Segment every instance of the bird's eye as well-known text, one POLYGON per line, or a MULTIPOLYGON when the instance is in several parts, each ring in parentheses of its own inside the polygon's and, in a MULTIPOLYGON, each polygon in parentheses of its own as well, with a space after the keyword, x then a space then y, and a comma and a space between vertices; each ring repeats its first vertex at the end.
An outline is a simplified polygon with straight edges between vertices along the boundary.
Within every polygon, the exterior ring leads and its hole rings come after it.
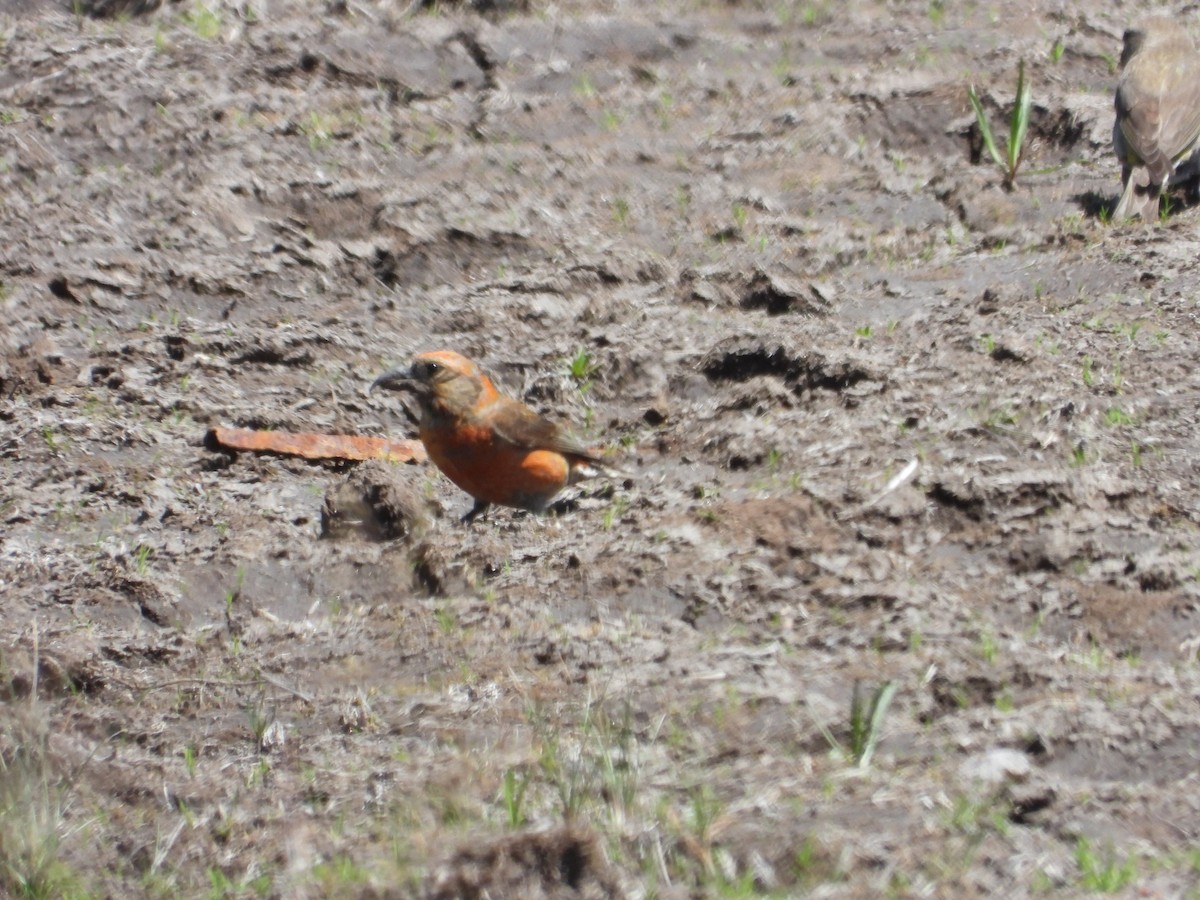
POLYGON ((440 370, 441 366, 437 363, 433 362, 426 363, 426 369, 429 374, 433 374, 440 370))

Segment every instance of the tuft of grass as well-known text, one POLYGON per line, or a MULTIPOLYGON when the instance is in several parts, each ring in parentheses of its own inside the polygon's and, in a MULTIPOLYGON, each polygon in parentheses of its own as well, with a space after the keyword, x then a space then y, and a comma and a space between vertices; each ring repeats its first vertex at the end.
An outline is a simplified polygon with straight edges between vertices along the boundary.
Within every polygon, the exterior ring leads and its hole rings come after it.
POLYGON ((1102 893, 1116 893, 1133 884, 1137 877, 1136 859, 1130 857, 1120 861, 1111 846, 1103 854, 1097 853, 1086 838, 1080 837, 1076 845, 1075 859, 1080 871, 1080 884, 1086 890, 1102 893))
POLYGON ((198 3, 188 12, 184 15, 184 19, 199 38, 206 40, 215 40, 220 34, 222 22, 220 12, 202 3, 198 3))
POLYGON ((1159 217, 1160 223, 1165 224, 1170 216, 1173 208, 1173 204, 1171 198, 1164 194, 1161 199, 1161 203, 1159 213, 1159 217))
POLYGON ((528 717, 538 739, 537 769, 518 777, 515 772, 505 773, 503 799, 510 824, 525 820, 524 799, 530 784, 549 788, 556 814, 568 823, 602 812, 617 829, 639 817, 642 805, 637 735, 634 730, 632 711, 627 707, 620 717, 615 717, 597 701, 589 700, 583 710, 582 719, 569 729, 551 722, 540 709, 531 708, 528 717))
POLYGON ((587 100, 594 99, 598 94, 598 92, 589 76, 585 72, 576 82, 574 89, 575 94, 582 99, 587 100))
POLYGON ((998 654, 998 647, 995 636, 989 631, 980 632, 979 641, 979 655, 986 663, 990 664, 994 662, 998 654))
POLYGON ((333 140, 338 126, 334 117, 313 111, 307 119, 300 123, 300 129, 308 138, 310 149, 319 150, 329 145, 333 140))
POLYGON ((619 130, 624 121, 623 117, 618 111, 607 109, 601 113, 600 122, 601 126, 607 131, 614 132, 619 130))
POLYGON ((1119 408, 1114 406, 1109 408, 1105 414, 1105 423, 1111 427, 1117 427, 1132 424, 1133 420, 1131 416, 1119 408))
POLYGON ((968 98, 974 111, 984 144, 990 156, 1003 173, 1005 189, 1011 190, 1015 185, 1017 174, 1024 157, 1031 101, 1031 88, 1025 76, 1024 60, 1019 62, 1015 100, 1009 119, 1009 130, 1005 151, 1001 153, 974 85, 968 86, 968 98))
POLYGON ((800 11, 800 21, 806 27, 816 27, 825 24, 832 18, 832 14, 828 8, 829 4, 825 2, 820 2, 816 3, 806 3, 800 11))
POLYGON ((190 778, 194 778, 196 773, 198 762, 198 750, 195 742, 189 742, 183 749, 182 754, 186 770, 190 778))
POLYGON ((55 771, 49 754, 48 735, 43 732, 36 735, 9 758, 0 758, 0 894, 37 900, 83 895, 78 878, 60 858, 60 844, 66 828, 65 816, 68 805, 68 789, 55 771))
POLYGON ((602 522, 603 528, 607 531, 612 529, 615 524, 619 522, 629 506, 629 502, 628 498, 622 497, 616 497, 611 502, 605 512, 602 522))
POLYGON ((567 360, 567 372, 569 376, 576 384, 581 394, 586 394, 590 389, 599 366, 595 359, 586 349, 581 347, 576 352, 574 356, 567 360))
POLYGON ((741 203, 734 203, 732 209, 732 213, 734 221, 735 227, 739 232, 743 231, 747 223, 749 211, 746 205, 741 203))
POLYGON ((889 680, 878 687, 868 701, 863 696, 861 682, 855 681, 851 701, 848 744, 843 746, 824 724, 818 721, 817 725, 830 747, 862 769, 868 768, 879 742, 887 712, 897 690, 896 682, 889 680))
POLYGON ((1081 377, 1085 386, 1091 387, 1095 384, 1094 361, 1090 355, 1086 355, 1083 360, 1081 377))
POLYGON ((458 627, 458 619, 453 609, 446 606, 439 606, 435 611, 435 619, 440 630, 443 634, 448 636, 454 634, 458 627))
POLYGON ((527 817, 523 807, 525 796, 530 783, 530 778, 528 774, 523 772, 519 775, 514 768, 510 768, 505 771, 502 784, 503 798, 509 827, 519 829, 526 823, 527 817))
POLYGON ((7 749, 0 753, 0 895, 38 900, 53 900, 89 896, 78 876, 61 858, 62 840, 69 835, 67 824, 72 792, 71 780, 61 774, 51 752, 48 719, 38 705, 38 638, 35 624, 33 640, 34 667, 29 707, 7 707, 0 733, 4 739, 0 744, 7 749))
POLYGON ((619 226, 623 229, 628 226, 630 211, 630 206, 628 200, 623 197, 617 197, 611 203, 614 219, 619 226))

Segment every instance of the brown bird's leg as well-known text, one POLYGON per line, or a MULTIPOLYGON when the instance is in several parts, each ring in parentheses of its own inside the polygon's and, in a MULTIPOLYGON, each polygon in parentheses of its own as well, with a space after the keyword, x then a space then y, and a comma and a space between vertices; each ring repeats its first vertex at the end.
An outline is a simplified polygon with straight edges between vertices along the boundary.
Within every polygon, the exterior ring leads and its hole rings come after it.
POLYGON ((1141 209, 1141 217, 1144 222, 1154 222, 1158 220, 1160 215, 1160 202, 1162 191, 1162 187, 1157 186, 1152 182, 1147 186, 1141 209))
POLYGON ((490 507, 490 503, 477 499, 474 504, 471 510, 464 515, 461 520, 461 524, 466 525, 472 524, 478 517, 483 516, 490 507))

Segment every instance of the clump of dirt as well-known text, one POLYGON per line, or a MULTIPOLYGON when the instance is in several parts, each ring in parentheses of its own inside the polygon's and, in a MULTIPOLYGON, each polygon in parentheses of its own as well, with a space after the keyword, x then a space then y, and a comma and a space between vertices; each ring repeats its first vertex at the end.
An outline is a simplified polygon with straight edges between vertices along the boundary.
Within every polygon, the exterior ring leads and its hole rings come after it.
POLYGON ((369 460, 351 471, 346 479, 331 485, 321 511, 322 536, 331 538, 348 537, 357 532, 367 539, 381 541, 412 538, 424 531, 426 526, 425 502, 391 465, 369 460))
POLYGON ((455 898, 482 898, 499 894, 518 895, 533 898, 578 897, 599 900, 624 896, 618 881, 603 858, 601 847, 595 835, 581 834, 567 829, 541 833, 525 833, 495 839, 484 846, 463 848, 445 863, 443 872, 436 873, 425 896, 439 900, 455 898))

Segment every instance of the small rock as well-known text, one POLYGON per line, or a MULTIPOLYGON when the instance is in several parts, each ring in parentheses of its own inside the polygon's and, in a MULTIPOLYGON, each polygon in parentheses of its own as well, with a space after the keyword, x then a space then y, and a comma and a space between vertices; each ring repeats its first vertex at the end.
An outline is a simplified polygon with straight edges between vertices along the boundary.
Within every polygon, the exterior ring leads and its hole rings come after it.
POLYGON ((263 732, 259 742, 259 748, 261 752, 266 753, 282 749, 286 742, 286 732, 283 724, 276 719, 271 722, 263 732))
POLYGON ((961 765, 960 772, 966 780, 981 781, 987 784, 996 785, 1006 782, 1022 782, 1028 778, 1032 770, 1032 764, 1026 753, 1009 748, 995 748, 971 755, 961 765))

